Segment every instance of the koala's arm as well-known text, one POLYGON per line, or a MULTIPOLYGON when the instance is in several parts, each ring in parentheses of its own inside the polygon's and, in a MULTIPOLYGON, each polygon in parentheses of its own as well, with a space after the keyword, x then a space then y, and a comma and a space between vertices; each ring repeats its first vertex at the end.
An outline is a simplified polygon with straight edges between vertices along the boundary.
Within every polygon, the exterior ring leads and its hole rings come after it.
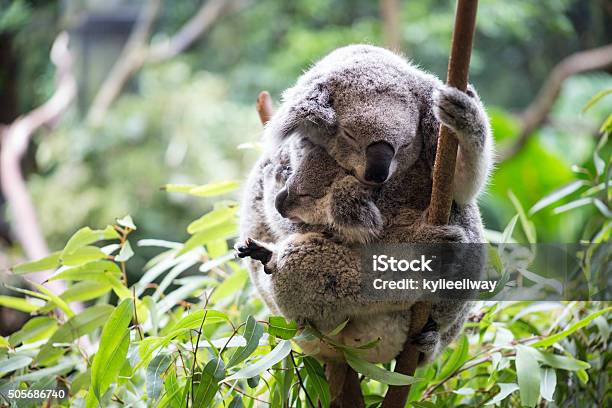
POLYGON ((485 186, 493 165, 493 140, 488 117, 482 103, 473 88, 469 86, 466 93, 452 87, 444 85, 435 91, 433 96, 434 114, 440 122, 453 130, 458 139, 459 147, 454 179, 454 199, 460 206, 473 202, 485 186))
POLYGON ((383 218, 378 208, 372 200, 371 191, 360 183, 354 176, 346 175, 333 183, 330 194, 329 211, 329 216, 333 229, 339 232, 348 242, 361 243, 366 243, 371 241, 380 235, 383 227, 383 218))

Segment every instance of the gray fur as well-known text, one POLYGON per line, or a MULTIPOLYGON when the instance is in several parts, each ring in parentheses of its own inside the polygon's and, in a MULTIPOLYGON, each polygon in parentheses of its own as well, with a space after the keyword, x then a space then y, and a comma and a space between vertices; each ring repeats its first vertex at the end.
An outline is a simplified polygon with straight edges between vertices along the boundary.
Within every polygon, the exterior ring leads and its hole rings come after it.
MULTIPOLYGON (((393 53, 376 47, 358 45, 342 48, 331 53, 303 75, 294 87, 285 92, 283 104, 266 127, 266 150, 249 177, 242 207, 241 239, 253 238, 271 253, 266 266, 268 275, 260 262, 250 260, 248 266, 255 286, 273 313, 282 313, 288 317, 312 323, 323 331, 330 330, 347 318, 351 321, 337 337, 345 344, 360 345, 382 337, 376 347, 366 351, 365 359, 377 362, 389 361, 395 357, 405 342, 410 321, 410 306, 417 300, 377 302, 361 298, 358 244, 377 238, 381 242, 484 242, 479 210, 473 202, 483 187, 491 167, 492 140, 484 108, 475 94, 468 96, 445 86, 436 78, 420 70, 393 53), (433 227, 424 222, 431 192, 431 175, 440 121, 456 131, 460 146, 455 186, 455 198, 450 225, 433 227), (395 152, 386 183, 373 187, 364 186, 367 146, 382 141, 391 145, 395 152), (300 198, 282 218, 273 203, 283 187, 295 190, 300 198)), ((432 305, 432 317, 438 324, 437 334, 428 333, 415 342, 429 361, 461 331, 469 305, 465 302, 437 302, 432 305)), ((335 351, 316 343, 301 345, 326 360, 341 359, 335 351)))

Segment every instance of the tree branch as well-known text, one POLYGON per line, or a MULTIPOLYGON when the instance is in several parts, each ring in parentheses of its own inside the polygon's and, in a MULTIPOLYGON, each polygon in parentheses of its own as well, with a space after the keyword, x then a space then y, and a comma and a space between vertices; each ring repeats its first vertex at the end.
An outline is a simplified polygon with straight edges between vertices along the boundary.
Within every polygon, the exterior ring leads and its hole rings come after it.
POLYGON ((160 6, 160 0, 149 0, 143 8, 140 13, 130 36, 119 57, 101 86, 92 103, 87 115, 87 121, 95 126, 101 123, 108 109, 112 103, 118 96, 130 77, 141 67, 144 62, 146 54, 146 45, 155 20, 158 14, 160 6))
POLYGON ((211 29, 218 20, 224 16, 238 10, 243 7, 246 3, 245 1, 230 0, 208 0, 190 20, 170 39, 150 47, 147 57, 146 62, 151 63, 158 63, 167 60, 176 56, 188 48, 199 38, 211 29))
MULTIPOLYGON (((433 173, 432 195, 428 211, 428 223, 435 225, 440 225, 448 223, 453 197, 453 179, 458 146, 456 138, 446 126, 441 125, 433 173)), ((469 66, 477 12, 478 0, 458 0, 455 17, 455 24, 449 61, 447 84, 464 91, 467 89, 469 66)), ((417 367, 420 353, 411 343, 411 338, 421 332, 430 314, 430 304, 426 302, 419 302, 412 306, 411 324, 407 340, 402 351, 396 359, 396 366, 395 371, 402 374, 413 375, 417 367)), ((404 407, 411 386, 390 386, 382 404, 382 408, 404 407)))
POLYGON ((521 128, 519 133, 513 144, 501 153, 499 157, 500 162, 510 159, 520 152, 527 142, 535 130, 539 128, 546 120, 559 94, 564 81, 571 76, 590 71, 612 67, 612 44, 585 51, 575 53, 565 58, 555 66, 539 91, 535 99, 523 112, 520 116, 521 122, 521 128))
POLYGON ((149 0, 142 10, 131 34, 117 61, 97 93, 87 115, 87 121, 94 126, 100 125, 110 106, 119 95, 131 76, 135 73, 146 63, 160 63, 176 56, 184 51, 198 39, 212 28, 216 22, 224 16, 241 8, 248 3, 244 0, 209 0, 204 3, 196 14, 169 40, 156 45, 148 45, 154 23, 159 13, 161 0, 149 0))
POLYGON ((379 0, 380 13, 383 21, 383 29, 385 44, 386 47, 396 52, 400 52, 401 46, 400 21, 400 8, 398 0, 379 0))
MULTIPOLYGON (((68 48, 69 37, 67 33, 63 32, 56 39, 51 50, 51 60, 57 68, 56 76, 57 82, 56 91, 47 102, 25 115, 18 118, 10 125, 4 128, 1 133, 0 166, 0 184, 13 217, 12 225, 17 238, 23 248, 28 259, 37 259, 49 255, 49 250, 39 225, 35 209, 27 188, 21 169, 21 160, 26 152, 33 134, 41 127, 54 124, 68 108, 76 95, 77 88, 76 81, 73 75, 73 59, 68 48)), ((58 293, 65 288, 62 281, 48 282, 48 287, 58 293)), ((34 281, 41 283, 49 276, 48 271, 30 275, 34 281)))

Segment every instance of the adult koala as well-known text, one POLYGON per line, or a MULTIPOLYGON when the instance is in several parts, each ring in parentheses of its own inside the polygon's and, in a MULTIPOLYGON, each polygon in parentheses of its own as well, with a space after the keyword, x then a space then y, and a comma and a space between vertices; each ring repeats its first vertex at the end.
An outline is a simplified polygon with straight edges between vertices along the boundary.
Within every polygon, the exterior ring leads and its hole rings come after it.
MULTIPOLYGON (((420 70, 389 51, 372 46, 356 45, 336 50, 316 64, 300 78, 294 87, 285 92, 283 104, 265 129, 266 151, 251 173, 242 208, 241 238, 276 243, 292 235, 308 237, 318 227, 282 218, 276 209, 284 197, 278 197, 281 187, 269 181, 285 169, 290 172, 290 162, 300 159, 301 151, 293 147, 293 140, 304 138, 322 147, 339 165, 366 185, 376 189, 374 201, 386 224, 380 241, 386 243, 421 242, 484 242, 480 215, 474 201, 484 184, 491 167, 492 144, 487 117, 481 104, 473 90, 467 95, 443 85, 437 78, 420 70), (431 193, 431 176, 440 121, 452 128, 458 136, 460 148, 456 171, 453 209, 449 226, 432 227, 423 222, 431 193)), ((318 238, 290 245, 289 250, 310 250, 312 263, 322 279, 314 280, 312 275, 296 269, 268 276, 259 262, 250 261, 249 268, 256 287, 272 311, 293 317, 297 305, 299 317, 309 321, 311 311, 331 316, 342 308, 335 304, 333 310, 322 310, 320 299, 337 297, 338 274, 351 277, 358 264, 321 263, 321 259, 355 259, 353 248, 318 238), (305 296, 314 284, 319 286, 315 296, 305 296)), ((364 314, 351 315, 351 321, 341 334, 343 343, 357 346, 374 340, 383 332, 386 336, 376 348, 368 351, 367 360, 380 362, 389 361, 401 350, 409 328, 410 310, 377 312, 374 318, 364 306, 364 314)), ((450 341, 460 331, 467 313, 465 302, 433 305, 432 318, 441 331, 428 358, 450 341)), ((304 349, 319 349, 319 356, 330 360, 340 356, 319 344, 304 349)))

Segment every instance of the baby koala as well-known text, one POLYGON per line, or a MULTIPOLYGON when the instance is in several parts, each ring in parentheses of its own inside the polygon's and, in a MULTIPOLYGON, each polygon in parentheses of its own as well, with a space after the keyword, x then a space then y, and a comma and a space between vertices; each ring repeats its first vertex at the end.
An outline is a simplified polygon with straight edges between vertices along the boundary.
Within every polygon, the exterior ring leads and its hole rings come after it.
POLYGON ((313 144, 305 139, 298 139, 293 141, 291 149, 300 151, 274 171, 276 182, 282 186, 274 198, 274 207, 278 214, 296 224, 303 224, 312 227, 347 243, 366 243, 379 236, 383 226, 383 219, 379 210, 373 201, 375 192, 373 188, 362 184, 355 177, 339 166, 324 148, 313 144))

